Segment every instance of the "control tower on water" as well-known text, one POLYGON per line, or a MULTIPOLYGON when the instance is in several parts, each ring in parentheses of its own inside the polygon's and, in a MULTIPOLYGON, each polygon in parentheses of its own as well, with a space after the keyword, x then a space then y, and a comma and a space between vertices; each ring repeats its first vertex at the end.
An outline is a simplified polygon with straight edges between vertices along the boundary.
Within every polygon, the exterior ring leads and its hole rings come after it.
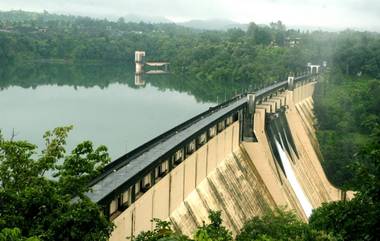
POLYGON ((145 51, 135 51, 135 85, 137 86, 141 86, 145 85, 145 81, 143 79, 143 75, 146 74, 167 74, 168 72, 169 62, 145 62, 145 55, 146 55, 145 51), (146 71, 144 71, 144 66, 146 65, 157 69, 155 69, 146 71))
POLYGON ((145 62, 145 51, 135 51, 135 58, 136 70, 136 74, 143 74, 143 69, 145 62))
POLYGON ((135 51, 135 85, 138 86, 144 86, 145 84, 145 82, 143 78, 145 61, 145 51, 135 51))

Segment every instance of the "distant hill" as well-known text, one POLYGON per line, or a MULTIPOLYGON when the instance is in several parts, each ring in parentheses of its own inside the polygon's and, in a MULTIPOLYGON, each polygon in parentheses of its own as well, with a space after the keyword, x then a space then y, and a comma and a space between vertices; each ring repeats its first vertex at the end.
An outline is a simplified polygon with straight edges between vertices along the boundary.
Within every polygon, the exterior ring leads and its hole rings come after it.
POLYGON ((147 16, 141 15, 129 14, 123 17, 126 23, 127 22, 137 22, 154 23, 173 23, 172 21, 164 17, 156 16, 147 16))
POLYGON ((223 19, 211 19, 207 20, 192 20, 185 22, 179 22, 175 24, 191 28, 207 30, 225 30, 233 28, 240 28, 244 30, 246 30, 248 26, 248 24, 241 24, 237 22, 231 21, 233 20, 223 19))
POLYGON ((45 21, 57 21, 55 20, 64 21, 73 21, 76 17, 68 15, 53 14, 46 12, 48 11, 40 12, 32 12, 20 10, 13 10, 9 11, 0 11, 0 21, 6 21, 17 22, 35 20, 39 19, 45 21))
POLYGON ((296 29, 302 31, 311 31, 309 32, 317 31, 321 31, 336 32, 344 30, 343 28, 335 27, 318 26, 302 25, 290 25, 286 27, 289 29, 296 29))
MULTIPOLYGON (((14 10, 10 11, 0 11, 0 21, 8 21, 15 22, 35 20, 50 21, 64 21, 69 22, 74 21, 79 18, 86 18, 83 16, 73 16, 61 14, 49 13, 47 11, 41 12, 31 12, 19 10, 14 10)), ((185 22, 176 22, 177 25, 195 29, 206 30, 225 30, 233 28, 240 28, 246 30, 249 24, 242 24, 226 19, 210 19, 208 20, 192 20, 185 22)), ((163 23, 174 23, 174 22, 164 17, 158 16, 151 16, 131 14, 128 14, 122 17, 125 22, 132 22, 137 23, 142 22, 154 24, 163 23)), ((117 21, 118 17, 116 15, 111 17, 107 17, 107 19, 117 21)), ((98 17, 97 20, 102 18, 98 17)))
MULTIPOLYGON (((0 21, 9 21, 14 22, 27 21, 41 19, 44 21, 52 21, 56 20, 63 21, 72 21, 78 18, 87 18, 84 16, 75 16, 59 14, 49 13, 47 11, 41 12, 32 12, 20 10, 13 10, 9 11, 0 11, 0 21)), ((137 22, 154 23, 174 23, 171 21, 163 17, 155 16, 146 16, 129 14, 123 17, 126 22, 134 22, 139 23, 137 22)), ((116 16, 106 17, 96 17, 90 17, 96 19, 102 19, 106 18, 110 20, 116 21, 118 19, 116 16)))
POLYGON ((34 20, 38 18, 41 14, 41 13, 32 12, 28 12, 19 10, 13 10, 11 11, 0 11, 0 21, 10 21, 14 22, 25 21, 34 20))

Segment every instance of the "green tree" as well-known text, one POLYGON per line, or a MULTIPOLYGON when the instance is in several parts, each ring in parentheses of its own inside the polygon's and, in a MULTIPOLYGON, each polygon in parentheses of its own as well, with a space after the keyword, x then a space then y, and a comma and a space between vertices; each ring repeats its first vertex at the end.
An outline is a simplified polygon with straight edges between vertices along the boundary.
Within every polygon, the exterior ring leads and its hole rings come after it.
POLYGON ((318 231, 313 229, 305 223, 299 220, 296 215, 292 212, 281 209, 275 209, 274 211, 270 211, 261 217, 255 217, 251 220, 245 223, 240 233, 236 236, 236 241, 263 240, 289 241, 292 240, 323 240, 327 241, 340 240, 335 237, 322 231, 318 231))
MULTIPOLYGON (((202 226, 197 228, 195 232, 194 239, 196 241, 232 241, 233 239, 230 231, 229 231, 222 225, 221 212, 219 211, 210 211, 209 214, 210 223, 205 225, 205 221, 202 226)), ((139 235, 132 240, 139 241, 167 241, 171 240, 182 241, 189 241, 193 240, 186 236, 172 230, 170 222, 162 221, 158 219, 153 219, 152 222, 154 222, 155 226, 154 230, 150 231, 143 231, 139 235)))
POLYGON ((179 233, 173 231, 171 227, 171 223, 166 221, 164 221, 157 219, 153 219, 152 222, 154 222, 155 226, 154 230, 150 231, 144 231, 137 235, 133 240, 136 241, 159 241, 157 240, 164 241, 171 241, 169 240, 178 241, 190 241, 191 239, 186 236, 179 233))
POLYGON ((73 128, 70 126, 57 128, 52 131, 46 132, 44 136, 45 144, 45 149, 38 155, 36 146, 25 141, 5 140, 0 134, 0 229, 5 237, 20 237, 20 239, 30 237, 36 237, 41 240, 107 240, 113 228, 108 218, 103 215, 97 204, 91 202, 83 193, 89 190, 86 183, 100 173, 101 168, 109 161, 106 147, 102 146, 95 149, 90 142, 85 142, 77 146, 68 156, 64 147, 68 133, 73 128), (55 177, 48 177, 49 173, 55 177))
POLYGON ((21 232, 18 228, 12 228, 14 229, 7 228, 5 228, 0 231, 0 240, 3 241, 39 241, 41 240, 35 237, 26 238, 22 237, 21 232))
POLYGON ((194 238, 197 241, 229 241, 233 240, 231 232, 225 228, 222 224, 221 211, 210 211, 208 216, 211 223, 207 224, 203 223, 203 225, 197 229, 194 238))

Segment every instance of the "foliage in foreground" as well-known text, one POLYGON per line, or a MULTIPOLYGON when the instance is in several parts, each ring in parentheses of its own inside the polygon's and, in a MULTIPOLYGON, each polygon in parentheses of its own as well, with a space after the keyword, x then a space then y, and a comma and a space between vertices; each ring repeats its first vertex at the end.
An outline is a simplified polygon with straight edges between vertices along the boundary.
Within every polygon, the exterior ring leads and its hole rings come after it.
POLYGON ((110 160, 106 147, 102 146, 95 149, 90 141, 86 141, 78 145, 70 154, 66 154, 64 147, 68 133, 73 127, 61 127, 45 133, 44 137, 45 143, 45 149, 38 155, 36 146, 25 141, 5 140, 0 134, 0 240, 89 240, 107 240, 112 230, 113 226, 106 217, 102 215, 97 204, 91 202, 84 194, 88 189, 87 184, 110 160))
POLYGON ((319 241, 326 240, 324 241, 333 240, 339 240, 333 236, 322 231, 317 231, 307 224, 299 220, 296 215, 292 212, 286 211, 282 209, 276 209, 270 212, 261 217, 255 217, 251 220, 246 223, 239 234, 236 239, 237 241, 260 240, 276 240, 280 241, 293 240, 321 240, 319 241))
MULTIPOLYGON (((323 231, 317 231, 307 224, 299 220, 293 212, 282 210, 284 209, 277 209, 273 211, 270 211, 262 217, 256 217, 246 223, 235 239, 237 241, 251 241, 255 240, 260 241, 282 241, 293 240, 330 241, 340 240, 329 234, 327 234, 323 231)), ((156 228, 152 231, 142 232, 133 240, 138 241, 162 241, 167 240, 190 241, 230 241, 234 240, 231 232, 226 229, 222 224, 221 213, 220 211, 210 211, 209 216, 209 224, 202 223, 204 224, 196 230, 193 239, 190 238, 172 230, 169 222, 154 220, 156 223, 156 228)))
POLYGON ((155 222, 155 229, 152 231, 148 231, 140 233, 133 241, 158 241, 156 240, 165 241, 173 240, 182 241, 189 241, 193 240, 200 241, 213 241, 211 240, 220 241, 233 241, 231 232, 226 229, 222 224, 221 211, 209 211, 209 219, 210 223, 208 225, 204 222, 202 226, 197 229, 194 235, 194 239, 181 234, 172 230, 170 222, 162 221, 157 219, 151 220, 155 222))
POLYGON ((164 221, 157 219, 153 219, 152 222, 154 222, 155 226, 154 230, 150 231, 144 231, 140 233, 137 237, 133 238, 134 241, 148 241, 167 240, 188 241, 192 240, 190 239, 186 236, 172 230, 170 222, 164 221))

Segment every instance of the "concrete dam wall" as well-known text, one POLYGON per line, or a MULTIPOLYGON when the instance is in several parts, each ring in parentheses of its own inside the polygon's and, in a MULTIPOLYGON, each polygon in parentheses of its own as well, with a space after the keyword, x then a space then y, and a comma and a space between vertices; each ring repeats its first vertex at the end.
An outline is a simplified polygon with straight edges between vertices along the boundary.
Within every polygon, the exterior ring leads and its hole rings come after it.
POLYGON ((227 124, 198 149, 184 158, 182 162, 161 178, 157 179, 154 185, 138 196, 135 201, 124 210, 111 217, 116 227, 109 240, 118 241, 136 235, 140 232, 152 229, 155 225, 150 221, 155 218, 171 221, 175 229, 191 236, 195 229, 207 220, 208 210, 221 210, 224 223, 233 233, 237 234, 245 222, 252 218, 278 206, 285 206, 289 209, 294 210, 299 217, 306 221, 313 208, 319 207, 322 203, 341 199, 342 193, 330 184, 326 177, 320 164, 318 144, 315 137, 313 106, 312 96, 314 89, 315 82, 309 82, 295 87, 294 90, 285 90, 262 100, 256 104, 253 123, 253 128, 256 140, 252 142, 243 142, 241 136, 242 128, 241 123, 235 118, 228 119, 227 124))

